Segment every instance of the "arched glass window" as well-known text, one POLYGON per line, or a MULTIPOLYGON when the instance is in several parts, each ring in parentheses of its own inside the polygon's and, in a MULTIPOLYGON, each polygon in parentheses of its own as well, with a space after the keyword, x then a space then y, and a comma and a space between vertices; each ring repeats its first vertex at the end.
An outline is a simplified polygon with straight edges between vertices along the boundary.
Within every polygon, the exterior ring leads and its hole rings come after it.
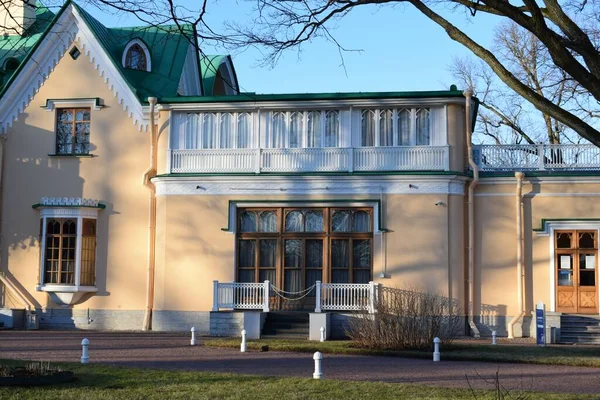
POLYGON ((307 114, 307 147, 321 147, 321 111, 309 111, 307 114))
POLYGON ((289 148, 297 148, 302 147, 302 142, 303 120, 303 112, 292 112, 290 118, 289 143, 289 148))
POLYGON ((148 67, 148 62, 145 51, 140 45, 136 43, 131 46, 127 51, 125 58, 125 68, 137 70, 147 71, 148 67))
POLYGON ((232 124, 233 118, 231 113, 222 113, 220 116, 220 123, 219 130, 220 128, 219 141, 219 148, 232 148, 234 139, 233 134, 233 128, 232 124))
POLYGON ((301 211, 291 211, 286 215, 285 222, 285 232, 300 232, 304 231, 304 217, 301 211))
POLYGON ((411 143, 411 109, 402 109, 398 111, 397 117, 398 133, 398 146, 409 146, 411 143))
POLYGON ((259 229, 260 232, 277 232, 277 216, 276 212, 272 211, 265 211, 260 214, 260 218, 259 229))
POLYGON ((380 124, 379 133, 379 146, 393 146, 393 110, 381 110, 379 114, 379 126, 380 124))
POLYGON ((430 145, 430 113, 429 109, 424 108, 417 110, 416 116, 416 145, 430 145))
POLYGON ((375 110, 363 110, 362 115, 361 143, 361 145, 366 147, 375 145, 375 110))
POLYGON ((248 211, 244 211, 240 216, 240 232, 257 232, 257 217, 255 212, 248 211))
POLYGON ((327 111, 325 114, 325 140, 324 147, 338 147, 339 145, 340 128, 339 119, 339 112, 334 110, 332 111, 327 111))

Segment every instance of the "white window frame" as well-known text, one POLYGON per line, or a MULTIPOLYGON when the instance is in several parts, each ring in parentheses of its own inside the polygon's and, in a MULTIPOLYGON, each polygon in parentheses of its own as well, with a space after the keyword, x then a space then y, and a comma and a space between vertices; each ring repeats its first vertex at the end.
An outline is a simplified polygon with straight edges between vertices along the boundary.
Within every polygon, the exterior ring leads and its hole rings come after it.
POLYGON ((151 63, 152 63, 149 50, 145 43, 137 38, 132 40, 126 45, 122 55, 122 64, 123 68, 126 68, 126 62, 127 54, 130 48, 136 44, 140 46, 144 53, 146 57, 146 72, 152 72, 152 67, 151 63))
POLYGON ((423 106, 421 107, 398 107, 368 108, 364 108, 360 109, 359 118, 359 134, 358 132, 359 142, 358 147, 368 148, 369 147, 396 147, 417 146, 417 125, 416 127, 417 112, 422 109, 428 109, 429 123, 429 144, 419 146, 431 146, 433 142, 432 121, 432 108, 427 106, 423 106), (380 117, 382 112, 388 110, 392 110, 393 144, 390 146, 380 146, 380 117), (363 116, 365 111, 368 110, 374 111, 375 122, 374 145, 372 146, 364 146, 362 142, 362 136, 363 116), (410 144, 401 146, 398 143, 398 116, 400 110, 408 110, 410 114, 410 144))

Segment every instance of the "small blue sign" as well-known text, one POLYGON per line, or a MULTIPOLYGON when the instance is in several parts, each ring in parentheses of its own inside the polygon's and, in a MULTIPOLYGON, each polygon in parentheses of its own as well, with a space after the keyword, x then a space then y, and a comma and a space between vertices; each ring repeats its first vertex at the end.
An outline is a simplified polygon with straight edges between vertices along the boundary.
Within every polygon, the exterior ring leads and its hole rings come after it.
POLYGON ((542 346, 546 346, 545 327, 545 308, 543 304, 539 304, 536 308, 536 341, 537 345, 542 346))

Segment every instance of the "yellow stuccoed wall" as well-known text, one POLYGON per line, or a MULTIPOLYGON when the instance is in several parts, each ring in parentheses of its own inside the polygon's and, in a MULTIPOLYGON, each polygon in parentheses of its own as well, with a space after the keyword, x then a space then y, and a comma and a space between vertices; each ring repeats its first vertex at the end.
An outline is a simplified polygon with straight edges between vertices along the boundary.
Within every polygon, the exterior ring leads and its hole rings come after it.
MULTIPOLYGON (((38 280, 40 260, 39 237, 39 211, 30 208, 43 196, 78 197, 99 199, 107 208, 99 212, 98 226, 97 279, 98 294, 75 308, 120 309, 144 309, 148 250, 148 191, 142 184, 143 173, 149 166, 149 132, 140 132, 117 101, 99 73, 84 55, 75 60, 66 55, 61 60, 24 112, 8 133, 5 152, 2 212, 1 270, 14 282, 21 286, 38 307, 45 307, 49 301, 48 295, 34 290, 38 280), (55 150, 55 113, 42 108, 47 99, 88 98, 101 97, 106 107, 91 114, 91 152, 94 158, 49 157, 55 150)), ((7 295, 8 303, 12 296, 7 295)))

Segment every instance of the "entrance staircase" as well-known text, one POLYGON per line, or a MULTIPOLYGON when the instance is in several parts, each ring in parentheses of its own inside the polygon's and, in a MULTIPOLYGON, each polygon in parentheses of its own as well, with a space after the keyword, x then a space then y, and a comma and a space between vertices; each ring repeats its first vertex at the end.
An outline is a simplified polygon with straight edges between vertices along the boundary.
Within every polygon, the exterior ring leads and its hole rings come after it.
POLYGON ((567 314, 563 314, 561 317, 561 342, 565 343, 588 344, 600 344, 600 316, 567 314))
POLYGON ((261 337, 264 338, 291 339, 308 339, 309 335, 309 314, 305 312, 280 312, 268 312, 263 328, 261 337))

